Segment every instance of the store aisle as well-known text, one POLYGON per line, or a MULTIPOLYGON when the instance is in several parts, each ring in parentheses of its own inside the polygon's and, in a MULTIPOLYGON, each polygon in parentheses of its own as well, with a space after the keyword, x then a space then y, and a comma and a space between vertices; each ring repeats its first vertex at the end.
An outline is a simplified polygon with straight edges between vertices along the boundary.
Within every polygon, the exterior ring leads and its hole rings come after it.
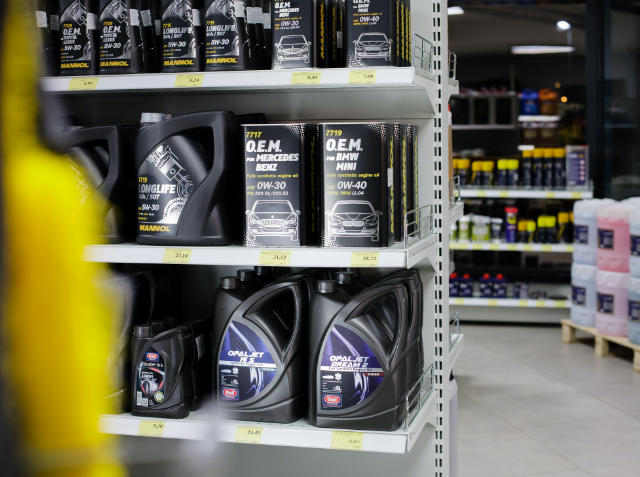
POLYGON ((506 477, 525 476, 566 477, 637 477, 640 473, 640 373, 634 372, 631 363, 632 356, 624 350, 612 350, 617 356, 605 358, 594 357, 592 339, 573 344, 562 344, 560 328, 464 325, 465 347, 454 370, 459 386, 459 477, 506 477))

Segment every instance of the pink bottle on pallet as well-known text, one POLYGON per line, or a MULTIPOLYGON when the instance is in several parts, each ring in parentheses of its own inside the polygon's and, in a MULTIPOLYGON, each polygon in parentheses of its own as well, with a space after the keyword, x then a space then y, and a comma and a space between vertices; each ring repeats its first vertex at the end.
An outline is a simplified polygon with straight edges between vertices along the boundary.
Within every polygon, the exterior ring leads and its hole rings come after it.
POLYGON ((597 263, 598 269, 612 272, 625 273, 629 273, 629 247, 630 241, 629 220, 631 212, 639 208, 639 204, 627 203, 616 203, 609 205, 603 206, 598 209, 597 216, 597 225, 598 229, 597 242, 598 246, 597 255, 597 263))
POLYGON ((621 273, 598 270, 596 274, 596 329, 601 333, 616 336, 627 336, 628 311, 628 273, 621 273))

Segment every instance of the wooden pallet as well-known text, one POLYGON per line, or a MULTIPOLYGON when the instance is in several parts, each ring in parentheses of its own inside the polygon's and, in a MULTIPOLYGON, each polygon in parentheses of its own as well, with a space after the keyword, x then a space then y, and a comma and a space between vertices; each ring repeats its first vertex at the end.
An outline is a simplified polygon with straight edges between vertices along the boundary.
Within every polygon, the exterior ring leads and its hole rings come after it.
POLYGON ((589 327, 576 324, 569 319, 562 319, 562 341, 565 343, 572 343, 577 342, 575 330, 577 329, 583 331, 595 337, 595 352, 596 356, 605 357, 610 355, 609 348, 609 343, 612 342, 631 349, 634 351, 634 355, 633 366, 635 371, 640 372, 640 345, 633 344, 625 337, 618 337, 603 334, 597 331, 595 327, 589 327))

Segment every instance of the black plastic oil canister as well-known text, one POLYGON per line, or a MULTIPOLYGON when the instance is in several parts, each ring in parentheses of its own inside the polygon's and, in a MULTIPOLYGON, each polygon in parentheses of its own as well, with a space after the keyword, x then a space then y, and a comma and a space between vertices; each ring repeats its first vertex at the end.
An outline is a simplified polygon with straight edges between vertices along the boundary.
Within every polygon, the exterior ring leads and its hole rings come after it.
POLYGON ((246 10, 245 3, 241 1, 225 0, 209 0, 206 5, 205 14, 205 71, 246 70, 252 69, 249 35, 246 22, 246 10))
POLYGON ((162 8, 162 45, 163 55, 161 67, 161 72, 196 72, 202 70, 203 50, 203 36, 201 4, 200 0, 161 0, 162 8))
POLYGON ((87 75, 94 75, 98 73, 98 14, 98 7, 97 0, 59 0, 59 37, 60 59, 60 75, 64 76, 87 75))
POLYGON ((144 53, 140 14, 138 7, 138 0, 99 0, 99 57, 100 65, 99 70, 100 74, 113 74, 144 73, 144 53))

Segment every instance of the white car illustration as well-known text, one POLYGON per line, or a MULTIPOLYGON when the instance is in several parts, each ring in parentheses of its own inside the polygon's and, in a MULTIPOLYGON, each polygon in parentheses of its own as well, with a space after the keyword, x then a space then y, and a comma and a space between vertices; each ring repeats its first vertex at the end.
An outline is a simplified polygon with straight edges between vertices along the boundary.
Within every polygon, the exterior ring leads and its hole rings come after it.
POLYGON ((294 60, 303 61, 308 64, 310 60, 310 47, 312 43, 306 40, 305 36, 301 35, 288 35, 282 37, 279 43, 275 43, 278 62, 294 60))
POLYGON ((384 58, 386 61, 390 61, 391 55, 391 44, 393 40, 388 39, 384 33, 362 33, 358 39, 353 41, 355 45, 355 55, 357 59, 366 58, 384 58))
POLYGON ((377 212, 369 201, 337 201, 330 212, 328 209, 325 213, 328 218, 329 239, 333 240, 337 237, 371 237, 372 241, 377 242, 379 239, 379 218, 382 214, 381 210, 377 212))
POLYGON ((247 228, 249 232, 251 239, 255 240, 256 236, 279 236, 284 237, 289 236, 292 241, 297 241, 299 236, 299 223, 298 216, 302 213, 298 210, 294 210, 290 202, 286 200, 258 200, 254 204, 251 210, 245 212, 248 217, 247 228))

